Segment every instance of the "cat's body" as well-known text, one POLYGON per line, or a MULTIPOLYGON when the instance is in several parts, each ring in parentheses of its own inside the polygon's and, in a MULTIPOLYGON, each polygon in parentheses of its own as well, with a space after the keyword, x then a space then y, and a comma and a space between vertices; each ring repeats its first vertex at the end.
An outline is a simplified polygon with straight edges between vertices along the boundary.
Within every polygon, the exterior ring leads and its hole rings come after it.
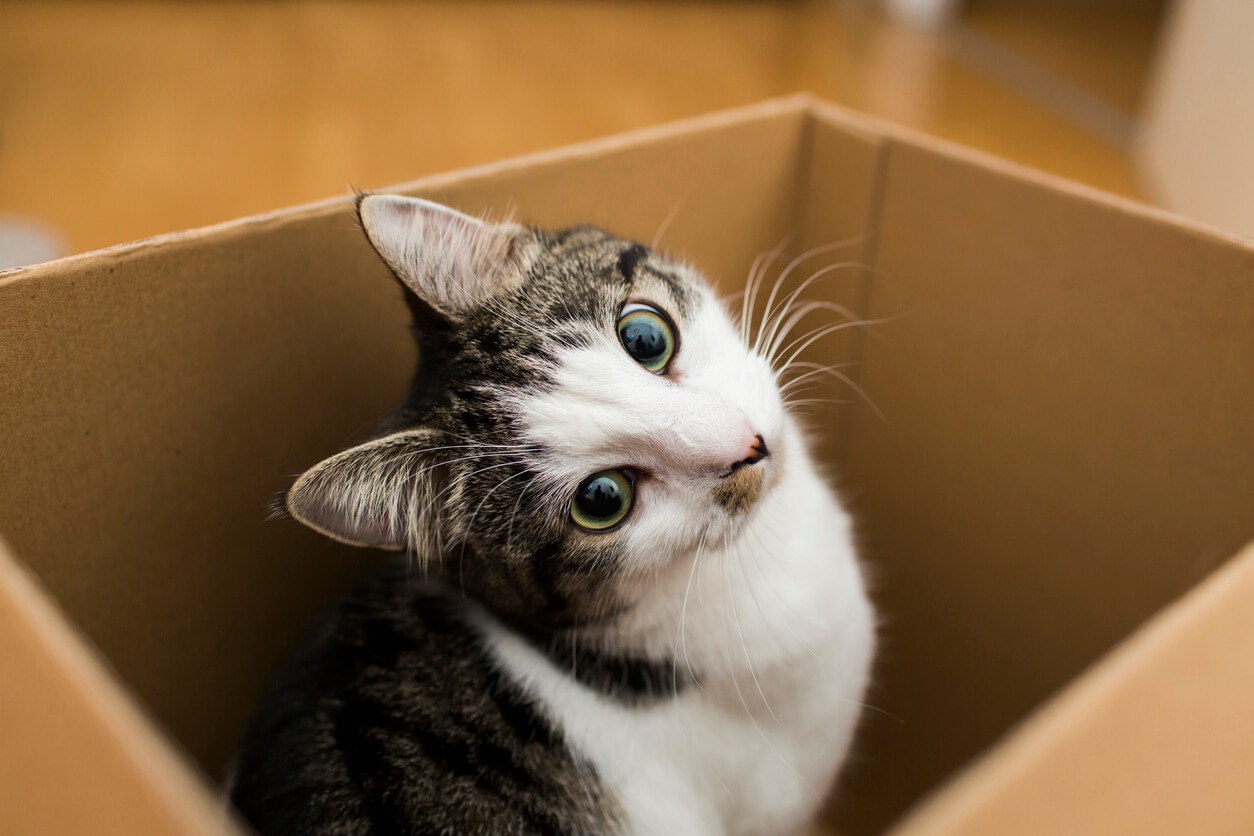
POLYGON ((359 208, 368 236, 410 292, 423 360, 407 403, 375 440, 324 462, 297 481, 285 503, 292 515, 340 540, 409 550, 432 575, 402 559, 345 601, 287 663, 241 751, 231 798, 262 833, 798 833, 806 829, 843 761, 861 704, 873 647, 873 619, 853 552, 848 518, 811 462, 804 441, 784 407, 766 357, 750 352, 706 287, 690 270, 592 229, 549 235, 516 227, 490 227, 418 200, 367 198, 359 208))

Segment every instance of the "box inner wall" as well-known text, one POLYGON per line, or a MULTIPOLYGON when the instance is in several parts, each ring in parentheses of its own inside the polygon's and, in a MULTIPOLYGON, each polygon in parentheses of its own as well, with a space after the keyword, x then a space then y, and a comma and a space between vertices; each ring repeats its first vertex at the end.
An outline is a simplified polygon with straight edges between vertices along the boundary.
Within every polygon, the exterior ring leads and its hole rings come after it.
POLYGON ((906 806, 982 750, 1131 631, 1240 549, 1254 528, 1254 295, 1254 254, 1245 246, 969 158, 961 152, 890 137, 877 225, 868 319, 895 318, 863 342, 859 381, 888 418, 851 408, 844 478, 857 489, 850 497, 885 617, 878 683, 868 700, 903 720, 868 711, 863 730, 864 756, 850 772, 838 819, 849 831, 879 831, 906 806))

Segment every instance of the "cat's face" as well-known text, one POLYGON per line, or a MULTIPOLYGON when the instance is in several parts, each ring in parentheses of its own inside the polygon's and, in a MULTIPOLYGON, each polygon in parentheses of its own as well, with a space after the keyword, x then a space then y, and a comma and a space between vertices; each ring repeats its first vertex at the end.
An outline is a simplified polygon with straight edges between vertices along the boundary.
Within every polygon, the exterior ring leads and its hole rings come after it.
POLYGON ((366 235, 406 288, 419 345, 419 367, 408 399, 379 437, 318 464, 298 480, 286 497, 292 516, 342 541, 410 551, 500 613, 545 628, 597 621, 630 608, 648 576, 702 544, 732 539, 778 479, 790 451, 785 443, 787 418, 769 364, 750 350, 707 284, 689 268, 592 228, 549 234, 513 225, 489 225, 429 202, 390 196, 366 196, 357 206, 366 235))

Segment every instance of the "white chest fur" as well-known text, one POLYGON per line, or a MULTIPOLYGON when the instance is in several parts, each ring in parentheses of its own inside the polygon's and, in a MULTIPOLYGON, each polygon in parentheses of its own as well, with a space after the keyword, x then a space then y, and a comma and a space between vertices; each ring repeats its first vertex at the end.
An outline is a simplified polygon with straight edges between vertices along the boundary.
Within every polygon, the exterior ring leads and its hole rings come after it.
POLYGON ((844 759, 865 689, 873 644, 873 621, 850 542, 848 520, 817 476, 807 471, 777 486, 733 546, 692 555, 658 577, 655 599, 630 628, 640 643, 658 655, 675 655, 678 674, 689 666, 700 675, 701 687, 687 687, 679 696, 643 706, 627 706, 581 686, 530 645, 498 627, 488 631, 498 657, 557 719, 573 748, 592 763, 625 814, 627 832, 641 834, 781 834, 805 832, 844 759))

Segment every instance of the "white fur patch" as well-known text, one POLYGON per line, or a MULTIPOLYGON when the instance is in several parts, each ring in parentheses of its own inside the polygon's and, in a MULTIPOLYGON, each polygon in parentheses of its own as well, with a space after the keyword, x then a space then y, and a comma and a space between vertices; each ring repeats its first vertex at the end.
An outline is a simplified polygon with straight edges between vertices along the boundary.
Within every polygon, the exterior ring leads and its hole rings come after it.
POLYGON ((849 543, 848 522, 816 474, 800 466, 764 502, 764 507, 733 545, 684 554, 660 574, 620 636, 660 654, 676 654, 677 676, 689 665, 702 676, 701 688, 689 687, 677 697, 642 706, 626 706, 586 688, 513 633, 489 622, 484 629, 499 660, 544 706, 576 751, 593 763, 606 788, 627 813, 627 831, 636 834, 781 834, 805 832, 843 761, 859 714, 873 648, 873 621, 849 543))
POLYGON ((676 660, 676 670, 692 667, 703 683, 667 700, 630 708, 586 688, 508 630, 485 624, 498 658, 544 704, 578 751, 593 762, 607 787, 627 812, 629 832, 643 834, 776 834, 804 832, 845 757, 867 682, 874 641, 873 618, 854 553, 848 518, 811 463, 802 437, 782 406, 771 370, 745 348, 723 310, 708 295, 679 327, 680 347, 667 377, 653 375, 630 359, 609 327, 591 335, 591 346, 563 352, 553 388, 518 403, 529 438, 551 452, 551 480, 571 486, 601 469, 632 466, 650 474, 637 487, 637 505, 615 536, 625 554, 623 588, 635 604, 607 639, 615 648, 676 660), (746 434, 761 433, 772 453, 764 462, 767 487, 747 519, 732 519, 711 497, 712 486, 744 450, 746 434))
MULTIPOLYGON (((544 468, 555 489, 570 495, 583 479, 604 469, 631 467, 648 475, 636 487, 636 505, 617 535, 633 559, 623 569, 652 572, 703 538, 718 537, 736 523, 710 498, 719 479, 744 457, 755 434, 761 434, 774 452, 787 421, 769 366, 746 350, 722 308, 707 294, 686 323, 668 310, 680 333, 680 347, 666 376, 649 373, 626 353, 610 323, 589 333, 590 346, 562 350, 551 389, 539 395, 519 396, 518 408, 528 440, 551 452, 544 468)), ((780 444, 779 454, 759 465, 766 473, 768 491, 788 454, 780 444)))

